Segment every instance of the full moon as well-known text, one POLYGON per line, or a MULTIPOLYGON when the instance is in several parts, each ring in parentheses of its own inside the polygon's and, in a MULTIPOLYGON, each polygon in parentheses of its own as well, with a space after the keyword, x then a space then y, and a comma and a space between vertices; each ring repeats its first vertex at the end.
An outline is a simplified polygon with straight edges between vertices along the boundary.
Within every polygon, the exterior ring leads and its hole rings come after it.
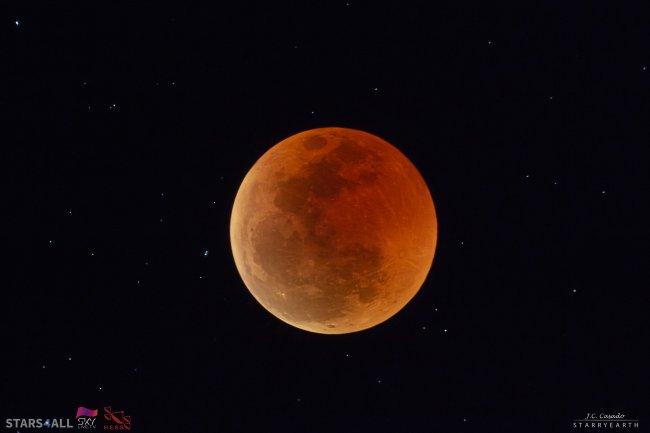
POLYGON ((243 180, 235 198, 230 221, 230 240, 236 266, 245 284, 255 299, 274 316, 297 328, 322 334, 343 334, 367 329, 385 321, 402 309, 417 293, 431 268, 437 240, 437 220, 432 198, 424 180, 410 160, 396 148, 381 138, 359 130, 330 127, 308 130, 289 137, 269 149, 253 166, 243 180))

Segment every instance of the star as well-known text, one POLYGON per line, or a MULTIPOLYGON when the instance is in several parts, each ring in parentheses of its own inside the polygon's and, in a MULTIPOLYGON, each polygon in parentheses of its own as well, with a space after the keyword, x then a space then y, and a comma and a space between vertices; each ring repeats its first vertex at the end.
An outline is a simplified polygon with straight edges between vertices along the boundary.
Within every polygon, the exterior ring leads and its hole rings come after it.
POLYGON ((68 361, 72 361, 72 357, 68 357, 68 361))
POLYGON ((206 257, 209 255, 209 251, 207 250, 206 249, 203 253, 203 256, 206 257))
POLYGON ((16 27, 20 27, 21 23, 19 20, 15 20, 14 23, 16 27))
POLYGON ((46 367, 47 366, 43 364, 42 367, 42 369, 45 369, 46 367))
POLYGON ((492 40, 488 40, 488 45, 492 45, 493 41, 492 43, 492 40))
POLYGON ((49 425, 51 424, 49 419, 47 420, 43 423, 46 427, 47 427, 51 426, 49 425))
POLYGON ((377 381, 378 384, 381 384, 382 382, 381 378, 378 378, 377 381))
POLYGON ((601 192, 602 195, 605 195, 606 193, 605 189, 604 191, 603 189, 601 192))
POLYGON ((350 354, 348 353, 346 353, 345 356, 346 358, 350 358, 350 354))
POLYGON ((421 329, 424 331, 426 331, 426 326, 422 326, 421 329))
POLYGON ((574 288, 572 291, 574 293, 578 292, 576 291, 578 290, 574 288))
POLYGON ((104 390, 103 389, 102 386, 99 386, 98 389, 100 391, 104 390))
POLYGON ((443 329, 443 332, 446 333, 448 332, 448 329, 444 328, 446 329, 443 329))

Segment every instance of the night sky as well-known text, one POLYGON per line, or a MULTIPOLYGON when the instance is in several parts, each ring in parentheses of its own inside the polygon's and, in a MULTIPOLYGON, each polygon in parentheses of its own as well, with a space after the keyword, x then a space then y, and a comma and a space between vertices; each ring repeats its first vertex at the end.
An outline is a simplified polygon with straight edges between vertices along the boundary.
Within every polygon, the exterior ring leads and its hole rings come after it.
POLYGON ((0 422, 9 417, 73 417, 77 406, 121 409, 131 416, 135 432, 561 432, 587 413, 621 413, 648 425, 648 222, 650 115, 650 14, 644 2, 537 3, 525 2, 473 5, 462 2, 341 2, 264 3, 220 2, 6 2, 0 10, 0 76, 3 248, 7 253, 2 264, 0 422), (439 219, 438 244, 432 270, 417 296, 396 316, 375 328, 348 335, 320 335, 295 329, 270 315, 252 298, 237 272, 230 249, 228 226, 234 194, 249 168, 272 145, 297 132, 326 125, 362 129, 392 142, 414 162, 429 185, 439 219))

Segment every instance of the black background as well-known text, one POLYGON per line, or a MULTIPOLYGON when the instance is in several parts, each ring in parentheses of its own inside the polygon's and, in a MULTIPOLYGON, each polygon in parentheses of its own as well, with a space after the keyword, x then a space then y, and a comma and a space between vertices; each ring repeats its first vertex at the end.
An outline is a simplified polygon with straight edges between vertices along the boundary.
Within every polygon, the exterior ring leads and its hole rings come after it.
POLYGON ((650 15, 642 2, 520 2, 474 5, 463 2, 363 2, 343 1, 290 3, 190 2, 14 2, 1 8, 2 123, 3 243, 8 253, 3 264, 1 416, 6 417, 73 417, 77 406, 121 408, 132 416, 134 432, 311 431, 360 432, 564 431, 587 413, 621 413, 648 424, 647 286, 650 15), (359 128, 388 139, 410 157, 428 182, 438 212, 439 238, 433 269, 417 297, 395 317, 374 329, 342 336, 313 335, 279 322, 254 301, 239 278, 231 256, 228 235, 229 212, 240 181, 257 158, 273 144, 296 132, 323 125, 359 128))

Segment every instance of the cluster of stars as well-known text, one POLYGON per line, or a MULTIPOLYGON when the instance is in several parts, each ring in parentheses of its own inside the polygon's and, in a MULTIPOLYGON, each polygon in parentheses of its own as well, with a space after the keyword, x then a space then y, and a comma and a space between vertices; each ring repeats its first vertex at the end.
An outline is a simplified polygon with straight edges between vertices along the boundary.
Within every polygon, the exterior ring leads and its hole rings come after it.
MULTIPOLYGON (((74 359, 70 355, 66 358, 68 362, 70 362, 74 359)), ((103 387, 102 385, 98 385, 97 389, 99 390, 97 391, 103 391, 103 387)), ((47 365, 42 363, 41 368, 43 370, 47 369, 47 365)), ((133 368, 133 372, 137 373, 138 372, 138 368, 136 367, 137 368, 133 368)), ((46 425, 49 420, 44 423, 46 425)))
MULTIPOLYGON (((201 252, 201 257, 209 257, 209 250, 204 248, 201 252)), ((89 256, 94 257, 96 254, 96 250, 91 249, 87 252, 89 256)), ((47 244, 51 247, 54 247, 55 243, 55 239, 49 239, 47 244)), ((72 209, 67 209, 69 210, 65 211, 66 215, 70 216, 74 213, 72 209)), ((150 265, 149 259, 144 259, 144 266, 147 267, 150 265)), ((160 198, 162 199, 166 198, 165 192, 160 192, 160 198)), ((164 219, 162 216, 158 219, 159 223, 163 223, 164 219)), ((203 280, 205 275, 199 275, 199 280, 203 280)), ((136 285, 141 285, 141 280, 136 280, 136 285)), ((214 206, 218 203, 215 200, 210 203, 214 206)), ((224 180, 224 176, 220 176, 219 178, 222 182, 224 180)), ((45 369, 45 366, 41 367, 45 369)), ((112 105, 115 106, 115 104, 112 105)))
MULTIPOLYGON (((523 177, 524 177, 525 180, 531 180, 532 178, 531 174, 529 173, 525 173, 523 177)), ((557 179, 553 179, 555 180, 552 180, 552 184, 556 187, 559 183, 557 179)), ((606 195, 607 191, 604 189, 603 189, 599 191, 601 195, 606 195)))
MULTIPOLYGON (((111 112, 115 112, 119 111, 120 106, 119 108, 118 104, 113 102, 107 105, 106 106, 106 110, 111 112)), ((169 81, 168 84, 169 87, 175 87, 176 85, 176 81, 169 81)), ((83 87, 87 87, 88 83, 88 81, 81 81, 81 86, 83 87)), ((89 105, 87 107, 88 111, 92 111, 92 107, 93 106, 89 105)), ((159 82, 155 82, 154 84, 157 88, 160 84, 159 82)))

